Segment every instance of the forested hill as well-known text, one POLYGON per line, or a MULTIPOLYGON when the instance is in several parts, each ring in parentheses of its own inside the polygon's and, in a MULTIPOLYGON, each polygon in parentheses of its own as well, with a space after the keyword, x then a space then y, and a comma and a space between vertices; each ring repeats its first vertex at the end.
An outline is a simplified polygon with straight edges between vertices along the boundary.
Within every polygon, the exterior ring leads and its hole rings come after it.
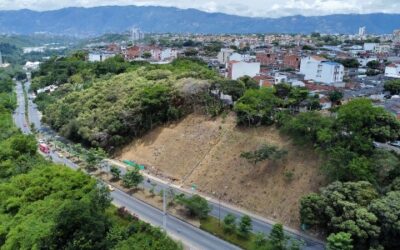
POLYGON ((15 33, 26 34, 36 32, 48 32, 56 34, 78 35, 80 36, 97 35, 109 32, 123 32, 134 26, 140 27, 146 32, 171 32, 182 33, 186 32, 197 33, 261 33, 272 32, 295 33, 308 33, 313 32, 354 34, 360 26, 367 26, 370 33, 390 33, 397 28, 400 21, 400 14, 367 14, 363 15, 353 14, 332 15, 315 17, 293 16, 278 18, 254 18, 231 15, 220 13, 208 13, 193 9, 181 9, 168 7, 136 6, 104 6, 106 7, 83 8, 67 8, 58 10, 39 12, 28 10, 6 11, 0 11, 0 33, 15 33))

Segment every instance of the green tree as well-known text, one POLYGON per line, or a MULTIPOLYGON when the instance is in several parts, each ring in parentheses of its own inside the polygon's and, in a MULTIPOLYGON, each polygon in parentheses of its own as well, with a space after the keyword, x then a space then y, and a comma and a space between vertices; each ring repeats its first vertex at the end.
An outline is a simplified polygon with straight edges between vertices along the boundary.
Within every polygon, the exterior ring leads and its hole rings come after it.
POLYGON ((234 233, 236 230, 236 218, 233 214, 229 213, 224 217, 223 222, 223 228, 225 232, 230 233, 234 233))
POLYGON ((122 178, 122 182, 124 187, 129 188, 136 188, 143 180, 143 176, 142 176, 137 168, 133 168, 129 170, 128 171, 122 178))
POLYGON ((311 193, 307 195, 302 197, 300 201, 300 215, 301 223, 308 226, 313 226, 324 225, 327 221, 326 215, 325 214, 325 210, 324 210, 326 206, 325 201, 320 195, 313 193, 311 193))
POLYGON ((384 89, 385 91, 389 91, 391 95, 399 95, 400 93, 400 80, 389 80, 391 81, 386 81, 384 84, 384 89))
POLYGON ((379 61, 375 60, 371 61, 369 61, 366 66, 371 69, 379 69, 380 64, 379 61))
POLYGON ((285 236, 282 224, 274 224, 274 225, 269 235, 269 241, 272 247, 272 249, 277 250, 284 250, 286 249, 287 241, 287 237, 285 236))
POLYGON ((400 191, 395 192, 390 192, 381 198, 373 201, 369 206, 369 210, 376 215, 379 221, 381 230, 380 239, 380 243, 387 249, 400 249, 400 243, 396 240, 392 240, 400 238, 400 191))
POLYGON ((335 90, 335 91, 330 92, 328 96, 329 96, 329 100, 331 101, 333 105, 336 105, 343 97, 343 93, 339 91, 335 90))
POLYGON ((261 89, 251 89, 247 90, 244 94, 235 104, 234 109, 237 115, 238 124, 251 126, 252 125, 264 124, 269 125, 273 123, 275 118, 276 109, 282 101, 274 95, 274 89, 270 88, 263 88, 261 89))
POLYGON ((198 195, 197 194, 187 198, 183 194, 177 196, 177 203, 183 205, 187 210, 190 216, 201 218, 206 218, 211 210, 211 209, 208 204, 207 200, 198 195))
POLYGON ((115 180, 119 180, 121 175, 121 169, 120 171, 119 167, 112 165, 110 169, 110 172, 115 180))
POLYGON ((252 229, 252 221, 250 217, 246 215, 244 215, 241 219, 239 224, 237 232, 239 236, 246 239, 248 238, 250 233, 252 229))
POLYGON ((327 239, 327 250, 352 250, 353 248, 351 236, 351 234, 343 232, 338 232, 340 233, 334 234, 335 233, 330 234, 328 238, 327 239))
POLYGON ((152 52, 146 51, 142 54, 142 58, 149 59, 147 58, 151 58, 152 54, 150 53, 152 52))

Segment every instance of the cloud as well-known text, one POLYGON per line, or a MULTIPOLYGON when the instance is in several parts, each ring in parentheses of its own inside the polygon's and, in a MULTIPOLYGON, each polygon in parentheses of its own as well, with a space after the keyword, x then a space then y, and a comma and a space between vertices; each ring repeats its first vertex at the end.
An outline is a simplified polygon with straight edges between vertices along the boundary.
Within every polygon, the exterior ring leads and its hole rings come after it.
POLYGON ((220 12, 237 15, 259 17, 275 17, 295 15, 304 15, 308 16, 333 14, 340 13, 359 13, 359 14, 380 12, 385 13, 400 13, 400 0, 279 0, 281 1, 273 0, 212 0, 214 1, 206 0, 56 0, 0 0, 0 9, 4 10, 19 9, 26 8, 36 10, 50 10, 73 6, 80 7, 87 7, 111 5, 147 5, 164 6, 184 8, 194 8, 209 12, 220 12))

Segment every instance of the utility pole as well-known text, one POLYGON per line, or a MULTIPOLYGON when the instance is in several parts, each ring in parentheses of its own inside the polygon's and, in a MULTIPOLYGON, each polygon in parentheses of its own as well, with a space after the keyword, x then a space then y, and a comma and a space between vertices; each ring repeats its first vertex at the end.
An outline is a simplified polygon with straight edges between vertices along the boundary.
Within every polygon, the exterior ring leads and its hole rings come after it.
POLYGON ((166 190, 164 186, 163 193, 163 227, 166 232, 167 230, 167 217, 166 202, 166 190))

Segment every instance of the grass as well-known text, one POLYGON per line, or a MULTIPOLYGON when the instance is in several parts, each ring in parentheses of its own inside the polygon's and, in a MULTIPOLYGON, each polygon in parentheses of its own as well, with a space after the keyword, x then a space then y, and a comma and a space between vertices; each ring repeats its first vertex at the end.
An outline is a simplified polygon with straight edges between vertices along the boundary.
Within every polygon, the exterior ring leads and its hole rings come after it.
POLYGON ((220 226, 219 223, 218 219, 217 219, 213 217, 209 216, 205 219, 203 219, 199 222, 201 223, 200 227, 201 229, 210 233, 224 240, 240 247, 244 249, 248 250, 252 249, 251 246, 255 236, 253 233, 250 233, 248 239, 245 239, 240 237, 236 234, 235 233, 229 234, 230 233, 225 233, 222 227, 222 220, 220 226))

